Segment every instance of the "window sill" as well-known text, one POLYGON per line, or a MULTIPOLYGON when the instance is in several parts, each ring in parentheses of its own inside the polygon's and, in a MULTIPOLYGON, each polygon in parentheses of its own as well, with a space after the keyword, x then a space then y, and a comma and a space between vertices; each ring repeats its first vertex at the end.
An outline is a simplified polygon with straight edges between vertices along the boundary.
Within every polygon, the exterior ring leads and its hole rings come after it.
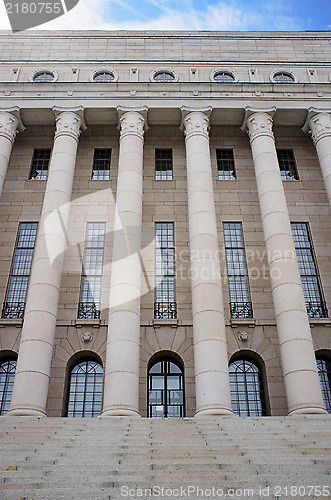
POLYGON ((329 318, 309 318, 310 327, 319 326, 331 327, 331 319, 329 318))
POLYGON ((92 326, 96 328, 100 327, 101 323, 100 319, 87 318, 85 319, 76 319, 75 321, 75 325, 77 328, 81 328, 84 326, 92 326))
POLYGON ((173 328, 177 328, 179 323, 178 320, 179 319, 154 319, 153 322, 153 326, 156 328, 158 328, 162 326, 170 326, 173 328))
POLYGON ((17 328, 22 327, 23 323, 23 319, 17 318, 8 319, 6 318, 1 318, 0 321, 0 328, 3 328, 7 326, 16 326, 17 328))
POLYGON ((230 324, 232 328, 235 328, 242 325, 247 325, 247 326, 252 328, 255 327, 256 323, 256 320, 253 318, 231 318, 230 320, 230 324))

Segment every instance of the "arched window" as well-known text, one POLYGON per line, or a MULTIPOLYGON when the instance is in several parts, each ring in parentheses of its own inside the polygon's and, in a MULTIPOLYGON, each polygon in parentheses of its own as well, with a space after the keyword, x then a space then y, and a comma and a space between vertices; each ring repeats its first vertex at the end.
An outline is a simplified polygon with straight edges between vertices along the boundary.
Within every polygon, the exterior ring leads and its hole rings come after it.
POLYGON ((93 79, 94 82, 102 83, 113 82, 115 81, 115 77, 113 73, 108 71, 101 71, 94 74, 93 79))
POLYGON ((178 362, 168 357, 158 358, 150 367, 148 373, 148 417, 165 418, 180 418, 185 416, 184 391, 184 381, 183 370, 178 362))
POLYGON ((264 386, 262 373, 259 367, 248 357, 243 357, 230 363, 229 369, 232 406, 234 413, 240 416, 262 416, 267 414, 264 386))
POLYGON ((91 359, 84 359, 75 364, 70 372, 67 405, 67 417, 94 417, 99 416, 101 412, 103 379, 103 368, 101 364, 91 359))
POLYGON ((52 82, 55 80, 55 76, 53 72, 49 71, 40 71, 33 76, 33 82, 40 83, 45 83, 52 82))
POLYGON ((293 76, 290 72, 277 72, 273 74, 272 78, 274 82, 279 83, 293 83, 295 82, 295 78, 293 76))
POLYGON ((325 406, 328 412, 331 413, 331 359, 324 356, 317 355, 316 359, 319 376, 320 380, 321 388, 325 406))
POLYGON ((169 71, 159 71, 154 74, 153 79, 156 82, 173 82, 177 79, 176 78, 173 72, 169 71))
POLYGON ((11 400, 17 361, 13 359, 8 359, 1 362, 0 367, 0 415, 4 415, 8 412, 11 400))
POLYGON ((227 71, 216 71, 213 76, 213 80, 218 83, 230 83, 235 82, 235 78, 233 74, 231 72, 227 71))

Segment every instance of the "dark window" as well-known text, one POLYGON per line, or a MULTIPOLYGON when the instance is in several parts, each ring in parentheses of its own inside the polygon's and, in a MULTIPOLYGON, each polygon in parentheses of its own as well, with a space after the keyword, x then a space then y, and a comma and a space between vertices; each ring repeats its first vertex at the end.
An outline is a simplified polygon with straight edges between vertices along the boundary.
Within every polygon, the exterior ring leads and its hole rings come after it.
POLYGON ((0 367, 0 415, 4 415, 8 412, 11 401, 13 387, 16 368, 16 360, 11 359, 1 362, 0 367))
POLYGON ((103 378, 103 366, 94 360, 87 359, 80 362, 74 366, 70 373, 67 407, 67 417, 98 417, 101 413, 103 378))
POLYGON ((94 152, 93 164, 92 177, 93 180, 110 180, 110 173, 111 153, 111 149, 95 149, 94 152))
POLYGON ((148 417, 159 418, 180 418, 185 416, 184 387, 184 382, 183 371, 178 363, 169 358, 160 358, 149 368, 148 379, 148 417))
POLYGON ((330 359, 322 356, 317 356, 316 358, 322 393, 325 406, 328 412, 331 413, 331 363, 330 359))
POLYGON ((154 75, 153 80, 156 82, 171 82, 175 81, 175 76, 172 72, 168 71, 162 71, 158 72, 154 75))
POLYGON ((306 304, 308 316, 312 318, 317 317, 324 318, 329 316, 324 298, 319 274, 309 230, 307 223, 292 223, 291 225, 301 278, 306 304))
POLYGON ((155 149, 155 180, 173 180, 173 154, 172 149, 155 149))
POLYGON ((230 312, 232 318, 249 318, 253 317, 252 304, 250 298, 249 286, 243 235, 241 223, 223 223, 228 278, 230 299, 230 312))
POLYGON ((23 318, 27 291, 32 262, 33 254, 37 232, 38 223, 20 223, 14 251, 9 281, 8 283, 6 296, 2 312, 2 318, 23 318))
POLYGON ((216 149, 217 164, 218 170, 218 180, 235 180, 236 176, 234 159, 233 150, 231 149, 216 149))
POLYGON ((240 416, 263 416, 267 414, 266 407, 265 394, 263 382, 263 377, 260 369, 253 361, 245 357, 232 362, 229 366, 230 383, 232 406, 234 413, 240 416))
POLYGON ((294 77, 290 74, 292 73, 282 72, 276 72, 278 73, 274 74, 273 79, 276 83, 294 83, 294 77))
POLYGON ((235 81, 234 75, 229 72, 220 71, 216 73, 215 73, 213 77, 214 81, 215 81, 218 83, 230 83, 235 81))
POLYGON ((294 155, 293 150, 277 149, 277 153, 279 166, 281 174, 282 180, 299 180, 296 163, 294 155))
POLYGON ((46 72, 40 72, 36 74, 33 78, 33 81, 37 83, 44 83, 53 82, 55 77, 53 73, 49 71, 44 71, 46 72))
POLYGON ((175 297, 175 258, 174 235, 174 223, 161 222, 163 223, 156 223, 156 280, 154 313, 155 319, 175 319, 177 316, 175 297))
POLYGON ((97 72, 93 77, 93 81, 98 83, 102 83, 113 82, 115 79, 115 77, 113 73, 105 71, 100 71, 102 72, 97 72))
POLYGON ((47 176, 50 158, 51 153, 51 149, 34 149, 33 157, 32 159, 29 176, 29 180, 33 179, 36 180, 47 180, 47 176))
POLYGON ((105 233, 105 223, 88 223, 86 237, 84 254, 83 267, 80 295, 80 300, 78 310, 78 318, 84 319, 91 318, 96 319, 100 317, 100 305, 101 285, 103 269, 103 260, 105 233))

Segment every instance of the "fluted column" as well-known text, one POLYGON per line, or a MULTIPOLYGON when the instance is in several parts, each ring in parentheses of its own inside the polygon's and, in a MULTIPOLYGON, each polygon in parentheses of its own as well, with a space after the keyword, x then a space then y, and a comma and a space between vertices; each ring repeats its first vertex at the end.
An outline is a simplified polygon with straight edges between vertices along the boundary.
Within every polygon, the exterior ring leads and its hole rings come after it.
POLYGON ((281 361, 284 375, 289 414, 304 414, 325 413, 315 358, 309 322, 292 233, 287 205, 280 173, 272 128, 273 123, 272 112, 256 111, 247 109, 246 114, 246 123, 251 144, 264 233, 277 326, 280 348, 281 361))
POLYGON ((20 119, 18 108, 14 108, 9 110, 0 110, 0 199, 2 194, 2 193, 12 149, 18 129, 22 130, 23 132, 24 128, 20 119))
POLYGON ((232 414, 229 379, 227 349, 220 270, 220 265, 218 257, 218 242, 210 157, 209 136, 209 115, 201 111, 187 111, 183 110, 183 127, 185 135, 188 188, 189 232, 190 245, 193 328, 195 371, 196 403, 196 416, 209 415, 221 415, 232 414))
POLYGON ((308 114, 305 126, 303 128, 304 131, 310 131, 317 152, 322 173, 324 180, 328 198, 331 206, 331 111, 319 110, 311 108, 308 114))
POLYGON ((78 140, 83 122, 81 109, 78 113, 70 111, 60 112, 56 119, 56 130, 46 189, 36 242, 30 278, 17 366, 10 409, 8 415, 29 415, 44 416, 46 412, 46 407, 58 305, 63 259, 63 253, 66 247, 66 234, 74 173, 78 140), (51 249, 54 260, 50 258, 48 249, 51 249))
POLYGON ((139 257, 141 248, 142 232, 142 183, 145 110, 119 110, 120 116, 120 145, 116 203, 113 243, 112 265, 109 306, 109 316, 103 409, 102 416, 139 416, 139 374, 141 266, 139 257))

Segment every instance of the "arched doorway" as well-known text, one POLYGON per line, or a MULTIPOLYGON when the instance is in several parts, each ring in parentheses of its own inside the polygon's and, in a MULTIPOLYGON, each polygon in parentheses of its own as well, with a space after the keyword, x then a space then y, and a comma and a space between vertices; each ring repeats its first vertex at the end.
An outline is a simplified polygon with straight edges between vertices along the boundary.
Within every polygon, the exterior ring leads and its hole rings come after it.
POLYGON ((248 356, 244 356, 230 363, 229 368, 230 383, 232 406, 234 413, 240 416, 263 416, 267 415, 265 390, 262 371, 259 365, 248 356))
POLYGON ((71 417, 98 417, 101 413, 103 378, 103 369, 102 365, 93 359, 86 358, 77 362, 70 371, 67 401, 67 407, 66 416, 71 417))
POLYGON ((180 418, 185 416, 184 376, 182 367, 180 363, 169 357, 158 357, 150 366, 148 372, 148 417, 153 418, 180 418))

